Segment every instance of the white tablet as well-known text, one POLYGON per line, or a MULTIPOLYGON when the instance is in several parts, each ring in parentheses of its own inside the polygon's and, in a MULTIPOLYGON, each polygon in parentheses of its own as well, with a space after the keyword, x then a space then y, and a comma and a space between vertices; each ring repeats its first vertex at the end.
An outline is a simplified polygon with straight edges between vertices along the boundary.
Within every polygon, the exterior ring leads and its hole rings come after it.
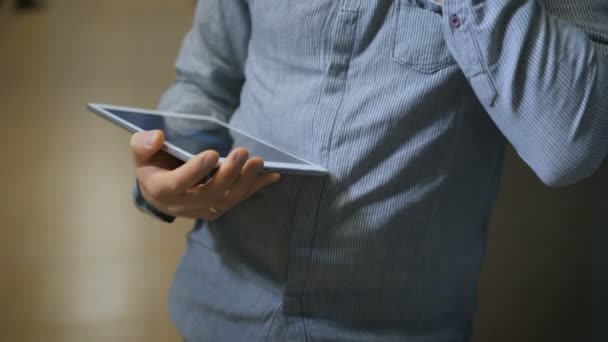
POLYGON ((241 147, 247 149, 252 157, 261 157, 264 161, 264 170, 268 172, 276 172, 287 174, 322 176, 328 174, 326 169, 314 164, 252 136, 240 130, 230 126, 214 118, 197 115, 166 112, 101 104, 89 103, 88 109, 109 121, 133 133, 141 131, 156 130, 162 130, 165 134, 165 141, 163 149, 180 160, 185 161, 206 150, 216 150, 220 155, 220 164, 234 148, 241 147))

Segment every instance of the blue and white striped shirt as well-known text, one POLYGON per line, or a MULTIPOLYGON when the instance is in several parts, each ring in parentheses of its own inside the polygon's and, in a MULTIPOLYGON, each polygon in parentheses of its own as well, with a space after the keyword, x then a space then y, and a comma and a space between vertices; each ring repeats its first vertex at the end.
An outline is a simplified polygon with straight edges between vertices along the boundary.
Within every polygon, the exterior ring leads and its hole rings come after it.
POLYGON ((484 253, 487 223, 498 185, 504 148, 507 140, 545 183, 556 186, 573 183, 595 172, 608 152, 608 69, 607 48, 591 41, 607 43, 608 3, 604 0, 546 0, 544 6, 533 0, 447 0, 443 7, 429 0, 199 0, 193 28, 187 36, 177 62, 178 78, 161 100, 161 109, 215 116, 330 170, 328 178, 288 176, 239 205, 216 222, 198 222, 189 236, 188 249, 178 270, 170 296, 170 313, 187 341, 464 341, 469 338, 476 305, 477 278, 484 253), (548 10, 576 24, 578 28, 549 15, 548 10))

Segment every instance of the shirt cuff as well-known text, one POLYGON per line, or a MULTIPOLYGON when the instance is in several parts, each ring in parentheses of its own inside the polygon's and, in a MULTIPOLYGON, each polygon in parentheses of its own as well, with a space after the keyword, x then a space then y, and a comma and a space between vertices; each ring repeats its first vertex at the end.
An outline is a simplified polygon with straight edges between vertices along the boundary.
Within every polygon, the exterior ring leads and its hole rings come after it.
POLYGON ((163 222, 170 223, 174 222, 175 217, 164 213, 157 209, 145 200, 141 192, 138 181, 137 180, 133 190, 133 199, 135 206, 143 212, 153 217, 154 218, 163 222))

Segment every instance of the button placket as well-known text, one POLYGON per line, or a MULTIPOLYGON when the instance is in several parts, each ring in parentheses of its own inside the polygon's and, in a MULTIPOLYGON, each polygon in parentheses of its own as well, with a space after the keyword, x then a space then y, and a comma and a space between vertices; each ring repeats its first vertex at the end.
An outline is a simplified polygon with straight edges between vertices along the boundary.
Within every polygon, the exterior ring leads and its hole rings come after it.
MULTIPOLYGON (((323 201, 327 178, 306 179, 306 185, 302 192, 294 218, 290 239, 288 268, 286 285, 283 294, 283 312, 291 314, 302 314, 306 295, 306 289, 315 281, 311 273, 311 254, 314 247, 315 237, 318 226, 319 203, 323 201)), ((314 115, 330 115, 334 117, 323 119, 323 131, 327 133, 323 142, 322 151, 326 164, 329 157, 334 129, 347 82, 347 76, 355 49, 359 14, 360 0, 342 0, 338 14, 334 24, 329 62, 325 73, 319 102, 314 115)))
POLYGON ((484 85, 477 94, 478 98, 487 106, 493 106, 498 95, 496 87, 491 79, 487 63, 479 48, 475 31, 475 12, 480 11, 480 8, 473 9, 465 2, 451 1, 444 1, 444 12, 447 17, 447 21, 449 28, 445 31, 449 39, 445 40, 451 48, 452 55, 458 58, 461 69, 470 81, 474 81, 484 85), (465 22, 470 20, 470 25, 465 22))

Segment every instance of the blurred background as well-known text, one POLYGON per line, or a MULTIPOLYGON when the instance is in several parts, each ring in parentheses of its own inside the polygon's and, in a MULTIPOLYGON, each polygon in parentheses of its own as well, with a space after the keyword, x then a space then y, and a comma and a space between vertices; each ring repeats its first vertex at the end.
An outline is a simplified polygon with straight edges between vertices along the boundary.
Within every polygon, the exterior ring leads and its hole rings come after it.
MULTIPOLYGON (((182 39, 191 22, 194 6, 193 0, 49 0, 36 7, 16 10, 10 0, 1 0, 0 11, 0 185, 0 341, 181 341, 165 310, 167 292, 191 222, 182 219, 171 225, 160 224, 137 211, 131 203, 131 192, 134 179, 128 146, 129 134, 85 111, 85 104, 92 101, 152 108, 173 77, 173 63, 182 39)), ((545 187, 509 149, 502 186, 489 230, 488 256, 480 279, 481 297, 474 342, 497 341, 582 341, 589 321, 595 220, 599 181, 598 175, 576 186, 558 190, 545 187)))

